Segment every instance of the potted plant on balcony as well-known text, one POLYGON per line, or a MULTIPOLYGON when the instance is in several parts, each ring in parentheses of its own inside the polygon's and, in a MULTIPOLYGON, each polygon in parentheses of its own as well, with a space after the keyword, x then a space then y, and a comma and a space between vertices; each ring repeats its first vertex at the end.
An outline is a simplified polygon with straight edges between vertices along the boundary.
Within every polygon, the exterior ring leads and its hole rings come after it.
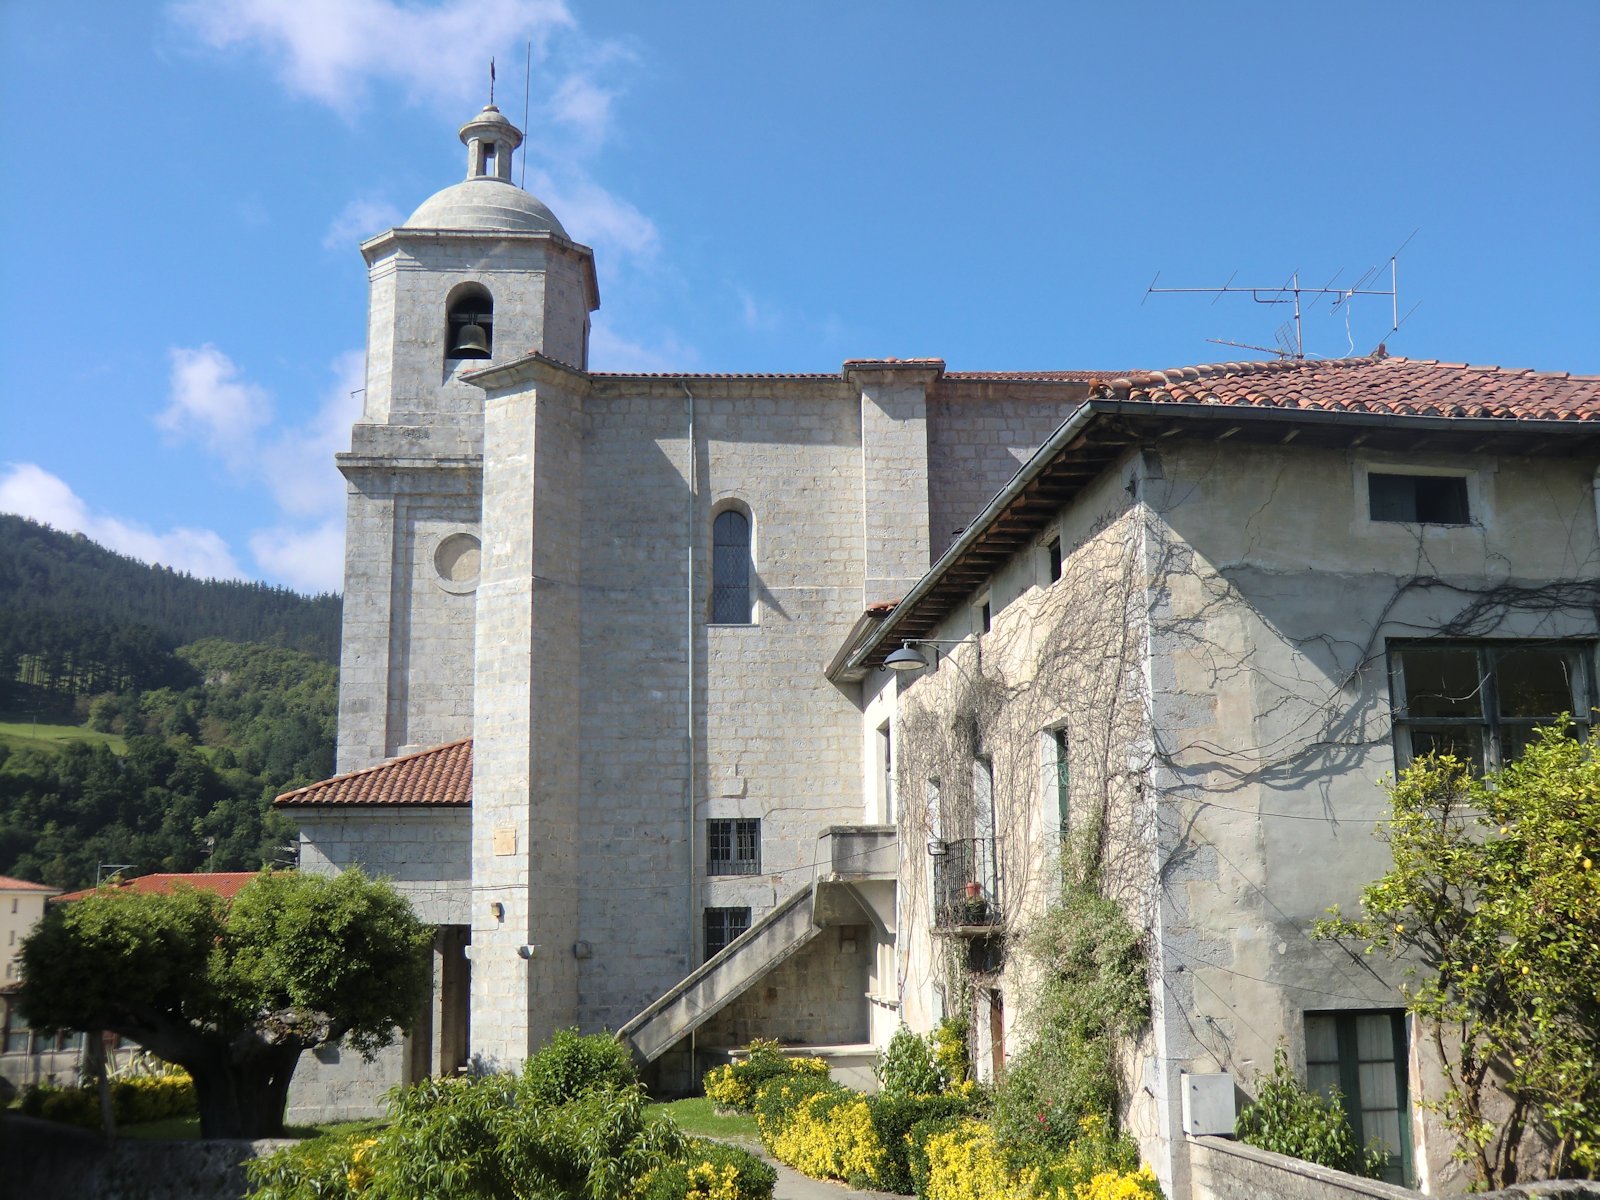
POLYGON ((961 925, 982 925, 988 923, 989 913, 989 902, 980 883, 976 882, 967 882, 964 888, 964 896, 958 905, 958 915, 961 925))

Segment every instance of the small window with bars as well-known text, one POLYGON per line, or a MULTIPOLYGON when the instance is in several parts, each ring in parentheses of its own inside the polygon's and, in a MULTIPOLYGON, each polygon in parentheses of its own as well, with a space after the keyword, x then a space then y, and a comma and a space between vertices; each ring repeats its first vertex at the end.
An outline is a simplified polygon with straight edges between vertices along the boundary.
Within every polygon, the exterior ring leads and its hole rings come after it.
POLYGON ((1467 481, 1464 476, 1443 475, 1391 474, 1373 472, 1368 475, 1369 516, 1372 521, 1422 524, 1465 525, 1471 522, 1467 481))
POLYGON ((760 819, 714 819, 707 822, 707 864, 706 871, 708 875, 752 875, 760 873, 760 819))
POLYGON ((704 909, 704 937, 705 957, 707 961, 727 947, 731 942, 750 928, 752 910, 748 907, 717 907, 704 909))

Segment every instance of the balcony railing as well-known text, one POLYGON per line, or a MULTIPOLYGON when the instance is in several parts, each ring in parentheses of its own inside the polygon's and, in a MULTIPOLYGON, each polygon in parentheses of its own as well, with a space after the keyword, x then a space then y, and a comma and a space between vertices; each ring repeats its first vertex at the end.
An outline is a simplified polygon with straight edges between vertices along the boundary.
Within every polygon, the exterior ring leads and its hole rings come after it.
POLYGON ((984 838, 946 841, 931 843, 933 927, 940 930, 971 930, 986 931, 1005 923, 998 878, 995 839, 984 838))

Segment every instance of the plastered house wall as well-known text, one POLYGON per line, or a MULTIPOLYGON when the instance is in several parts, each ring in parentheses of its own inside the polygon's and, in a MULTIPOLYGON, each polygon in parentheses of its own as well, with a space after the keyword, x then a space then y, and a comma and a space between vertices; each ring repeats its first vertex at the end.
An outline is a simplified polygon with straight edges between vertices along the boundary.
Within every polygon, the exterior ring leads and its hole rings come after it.
MULTIPOLYGON (((1303 1072, 1305 1011, 1401 1007, 1398 969, 1309 938, 1310 926, 1333 903, 1354 908, 1360 889, 1388 865, 1372 829, 1387 809, 1380 781, 1395 768, 1386 648, 1390 639, 1430 637, 1449 630, 1479 638, 1594 639, 1594 614, 1547 605, 1492 609, 1467 628, 1461 619, 1476 600, 1504 582, 1535 591, 1554 581, 1592 578, 1600 561, 1589 464, 1437 455, 1419 461, 1312 450, 1201 447, 1181 444, 1127 457, 1059 516, 1040 537, 1062 535, 1063 581, 1041 586, 1038 543, 1013 557, 988 583, 994 629, 978 638, 971 610, 957 609, 933 636, 973 639, 905 688, 895 721, 902 790, 902 841, 909 848, 928 831, 914 794, 926 788, 915 727, 931 715, 945 724, 973 707, 970 682, 981 673, 1006 684, 976 731, 975 746, 993 758, 1010 943, 1016 946, 1051 889, 1050 786, 1026 768, 1039 731, 1061 721, 1071 737, 1073 813, 1104 797, 1126 853, 1108 858, 1106 885, 1149 932, 1153 1011, 1150 1033, 1127 1061, 1128 1124, 1173 1195, 1187 1186, 1177 1087, 1180 1070, 1226 1070, 1248 1088, 1283 1039, 1303 1072), (1366 470, 1410 466, 1468 472, 1474 525, 1451 528, 1370 521, 1366 470), (1048 677, 1052 649, 1114 616, 1113 593, 1128 599, 1128 640, 1119 656, 1103 640, 1062 676, 1048 677), (1136 677, 1110 678, 1132 663, 1136 677)), ((906 1020, 925 1029, 953 1005, 943 938, 928 935, 926 858, 903 869, 900 901, 906 1020)), ((1412 1106, 1416 1170, 1433 1191, 1458 1184, 1445 1143, 1412 1106)), ((1026 990, 1026 960, 1014 954, 986 984, 1009 996, 1026 990)), ((1027 1038, 1027 1015, 1005 1008, 1013 1048, 1027 1038)), ((1413 1080, 1430 1071, 1413 1038, 1413 1080)), ((948 822, 951 783, 940 780, 948 822)))

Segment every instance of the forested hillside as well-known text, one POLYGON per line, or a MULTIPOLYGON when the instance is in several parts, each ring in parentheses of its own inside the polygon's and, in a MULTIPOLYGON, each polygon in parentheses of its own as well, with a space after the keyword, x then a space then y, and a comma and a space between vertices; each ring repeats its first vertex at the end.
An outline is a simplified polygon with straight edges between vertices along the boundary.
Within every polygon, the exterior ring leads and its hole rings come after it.
MULTIPOLYGON (((17 683, 48 698, 156 687, 183 682, 164 673, 172 668, 170 650, 207 638, 274 645, 304 651, 330 663, 337 662, 341 605, 337 595, 310 597, 257 583, 207 581, 111 552, 80 535, 67 534, 15 515, 0 514, 0 681, 17 683)), ((19 697, 0 694, 0 707, 13 706, 19 697)))
POLYGON ((131 872, 252 869, 286 857, 294 826, 270 810, 272 796, 332 772, 337 688, 338 596, 309 597, 260 585, 202 581, 111 553, 85 539, 0 514, 0 873, 71 888, 93 884, 101 864, 131 864, 131 872), (83 727, 85 742, 75 741, 76 728, 54 729, 50 740, 28 737, 32 721, 83 727))

